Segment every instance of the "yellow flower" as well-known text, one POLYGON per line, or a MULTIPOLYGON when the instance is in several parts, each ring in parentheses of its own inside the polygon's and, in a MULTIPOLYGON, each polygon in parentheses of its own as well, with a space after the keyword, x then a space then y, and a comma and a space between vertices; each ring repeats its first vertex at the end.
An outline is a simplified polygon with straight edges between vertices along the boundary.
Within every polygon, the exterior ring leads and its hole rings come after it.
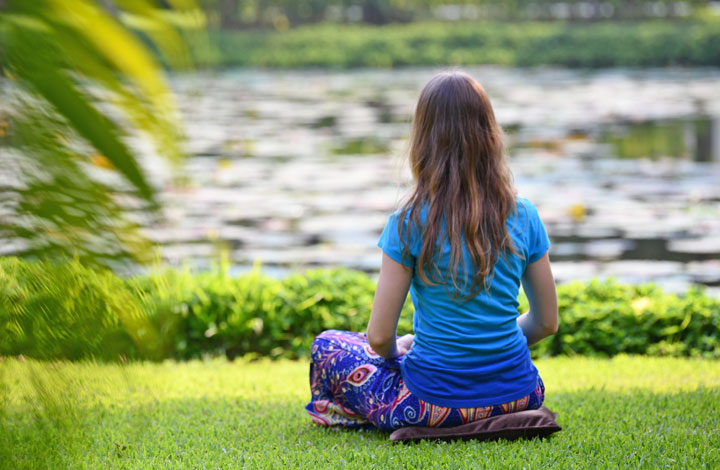
POLYGON ((582 222, 587 214, 586 208, 584 204, 580 203, 576 203, 568 208, 568 213, 576 223, 582 222))

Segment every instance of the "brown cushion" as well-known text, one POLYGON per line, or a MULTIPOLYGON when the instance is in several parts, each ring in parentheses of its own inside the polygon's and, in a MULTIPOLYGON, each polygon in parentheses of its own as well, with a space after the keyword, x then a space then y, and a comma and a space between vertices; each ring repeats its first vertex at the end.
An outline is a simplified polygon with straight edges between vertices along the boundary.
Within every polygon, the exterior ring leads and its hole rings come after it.
POLYGON ((395 430, 390 436, 391 441, 413 441, 423 439, 443 440, 462 439, 493 440, 501 438, 511 440, 519 438, 544 437, 562 429, 556 422, 557 413, 553 412, 543 405, 539 409, 523 411, 499 415, 469 423, 454 427, 439 428, 423 427, 406 427, 395 430))

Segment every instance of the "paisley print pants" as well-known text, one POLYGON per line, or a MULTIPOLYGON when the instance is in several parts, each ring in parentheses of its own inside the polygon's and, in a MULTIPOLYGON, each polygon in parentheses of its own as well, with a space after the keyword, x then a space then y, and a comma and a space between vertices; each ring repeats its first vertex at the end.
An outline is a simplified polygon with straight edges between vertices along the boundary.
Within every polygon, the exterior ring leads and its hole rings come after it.
POLYGON ((323 426, 341 426, 353 428, 366 428, 374 426, 382 430, 392 430, 406 426, 451 427, 505 413, 540 408, 544 399, 544 385, 539 376, 536 389, 529 395, 509 403, 473 408, 450 408, 430 404, 413 395, 404 384, 398 359, 387 360, 378 355, 370 348, 365 334, 336 330, 327 330, 316 337, 313 344, 310 371, 310 383, 312 398, 306 409, 315 424, 323 426))

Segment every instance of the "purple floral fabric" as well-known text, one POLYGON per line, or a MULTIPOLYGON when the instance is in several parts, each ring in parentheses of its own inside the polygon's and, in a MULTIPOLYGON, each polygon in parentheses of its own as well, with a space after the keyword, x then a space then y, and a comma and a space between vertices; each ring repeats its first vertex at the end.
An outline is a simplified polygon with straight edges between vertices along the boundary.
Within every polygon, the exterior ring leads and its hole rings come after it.
POLYGON ((413 395, 404 384, 400 368, 402 357, 388 360, 376 354, 369 345, 365 334, 338 330, 327 330, 316 337, 313 344, 310 370, 311 402, 305 407, 315 424, 323 426, 341 426, 355 428, 374 426, 387 431, 409 426, 442 427, 452 427, 497 415, 530 409, 539 409, 544 399, 544 386, 539 376, 537 386, 531 394, 508 403, 474 408, 451 408, 430 404, 413 395))

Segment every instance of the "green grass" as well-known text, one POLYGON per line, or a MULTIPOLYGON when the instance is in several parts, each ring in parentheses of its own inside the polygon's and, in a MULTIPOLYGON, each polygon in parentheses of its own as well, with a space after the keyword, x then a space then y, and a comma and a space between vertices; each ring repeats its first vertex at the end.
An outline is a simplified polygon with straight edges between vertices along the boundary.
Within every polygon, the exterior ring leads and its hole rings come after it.
POLYGON ((553 358, 535 361, 547 387, 546 405, 559 413, 558 421, 565 429, 547 440, 400 444, 390 443, 388 435, 377 431, 343 431, 314 427, 303 409, 309 396, 307 361, 229 362, 222 360, 115 365, 109 364, 20 362, 12 358, 0 363, 3 411, 0 415, 0 468, 33 468, 515 468, 718 468, 720 464, 720 362, 711 360, 617 356, 613 359, 553 358))

